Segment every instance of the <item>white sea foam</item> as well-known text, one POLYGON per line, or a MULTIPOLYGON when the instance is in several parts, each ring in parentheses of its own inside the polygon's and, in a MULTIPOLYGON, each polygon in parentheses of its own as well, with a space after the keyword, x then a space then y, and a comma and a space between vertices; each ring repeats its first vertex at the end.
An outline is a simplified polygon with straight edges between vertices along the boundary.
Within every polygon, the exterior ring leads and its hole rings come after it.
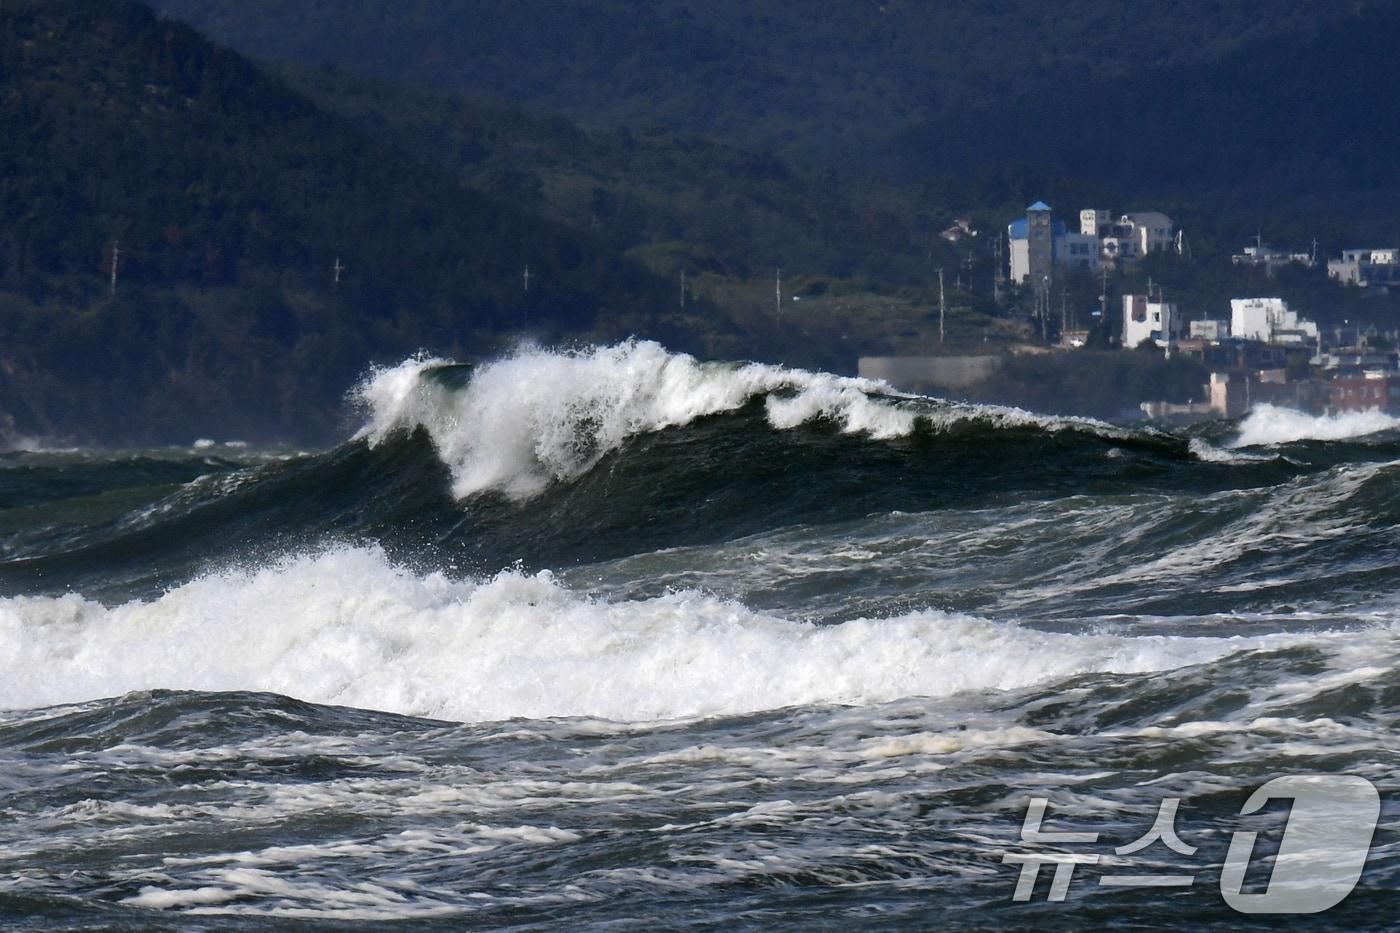
POLYGON ((0 600, 0 707, 36 707, 154 688, 271 691, 313 701, 465 721, 576 716, 639 721, 738 713, 809 704, 869 704, 910 696, 945 696, 964 690, 1009 689, 1090 672, 1143 672, 1177 667, 1272 643, 1269 639, 1053 634, 966 616, 925 611, 883 620, 860 620, 824 627, 789 621, 691 591, 640 601, 607 602, 581 597, 545 574, 505 573, 485 582, 455 581, 438 574, 419 576, 391 565, 377 549, 345 549, 296 559, 250 573, 226 573, 195 580, 155 600, 108 608, 74 595, 57 598, 21 597, 0 600))
POLYGON ((1299 411, 1265 404, 1255 407, 1241 424, 1239 436, 1227 445, 1233 448, 1276 445, 1303 440, 1345 440, 1384 431, 1400 428, 1400 419, 1376 410, 1348 412, 1333 415, 1315 416, 1299 411))
POLYGON ((1255 463, 1275 459, 1269 455, 1244 453, 1239 451, 1217 448, 1200 437, 1190 439, 1188 446, 1191 453, 1200 461, 1210 463, 1244 464, 1255 463))
POLYGON ((536 494, 553 481, 576 479, 631 436, 687 424, 705 416, 735 411, 752 398, 770 393, 765 402, 766 418, 775 429, 789 429, 816 419, 832 420, 844 431, 884 439, 909 435, 920 422, 935 430, 976 419, 999 427, 1037 426, 1050 430, 1073 428, 1120 436, 1122 432, 1090 419, 1048 418, 1015 409, 950 403, 898 395, 884 382, 757 364, 702 363, 687 355, 670 353, 656 343, 635 341, 573 353, 526 348, 477 370, 464 390, 451 389, 424 375, 445 360, 422 357, 374 373, 357 388, 356 397, 367 411, 367 423, 359 435, 375 445, 398 430, 425 428, 454 477, 454 492, 459 498, 494 489, 520 500, 536 494))

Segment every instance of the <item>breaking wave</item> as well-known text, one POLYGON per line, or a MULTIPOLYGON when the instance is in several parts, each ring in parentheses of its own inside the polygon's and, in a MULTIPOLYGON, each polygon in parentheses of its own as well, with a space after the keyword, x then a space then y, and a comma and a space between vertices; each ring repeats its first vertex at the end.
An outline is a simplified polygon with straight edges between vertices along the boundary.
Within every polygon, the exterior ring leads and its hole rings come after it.
POLYGON ((1400 428, 1400 420, 1377 410, 1350 412, 1332 415, 1316 416, 1292 409, 1265 404, 1257 406, 1240 424, 1239 435, 1228 446, 1235 448, 1278 445, 1307 440, 1330 441, 1347 440, 1400 428))
POLYGON ((1034 427, 1054 431, 1069 428, 1116 438, 1130 433, 1090 419, 1046 417, 1011 408, 953 403, 902 395, 883 382, 760 364, 703 363, 650 342, 631 342, 567 353, 529 347, 475 370, 465 388, 434 376, 451 363, 437 358, 419 358, 371 374, 355 391, 355 398, 367 410, 367 423, 357 436, 376 446, 402 430, 425 429, 454 478, 454 493, 459 499, 493 489, 519 501, 537 495, 552 482, 576 479, 634 436, 687 425, 709 416, 733 412, 761 397, 769 426, 784 431, 819 419, 835 423, 845 432, 882 440, 908 436, 921 427, 936 431, 974 420, 995 427, 1034 427))
POLYGON ((561 586, 549 573, 505 572, 485 581, 453 580, 441 574, 416 575, 394 565, 376 548, 342 548, 251 572, 207 575, 151 601, 135 601, 110 609, 78 596, 9 598, 0 602, 0 708, 37 707, 149 689, 268 691, 315 702, 462 721, 565 717, 644 721, 743 713, 806 704, 869 704, 910 696, 946 696, 960 691, 1015 688, 1092 672, 1147 672, 1209 661, 1236 651, 1283 644, 1285 636, 1223 638, 1051 633, 959 614, 925 611, 825 626, 792 621, 688 590, 645 600, 610 602, 584 597, 561 586))

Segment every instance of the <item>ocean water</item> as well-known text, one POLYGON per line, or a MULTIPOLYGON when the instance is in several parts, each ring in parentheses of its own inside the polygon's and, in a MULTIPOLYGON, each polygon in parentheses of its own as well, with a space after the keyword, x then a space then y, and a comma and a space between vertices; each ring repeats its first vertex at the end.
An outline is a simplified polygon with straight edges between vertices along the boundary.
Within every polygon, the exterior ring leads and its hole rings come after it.
POLYGON ((29 450, 0 456, 0 927, 89 929, 440 928, 732 928, 1020 929, 1210 925, 1265 929, 1281 920, 1248 907, 1291 886, 1315 894, 1326 866, 1364 859, 1335 905, 1285 920, 1317 927, 1392 928, 1400 876, 1400 422, 1374 413, 1322 419, 1264 407, 1240 422, 1169 432, 901 395, 882 384, 760 365, 702 364, 645 342, 564 352, 529 349, 476 369, 424 358, 371 374, 356 392, 363 428, 328 452, 263 451, 204 441, 188 449, 127 452, 29 450), (1322 806, 1305 791, 1253 807, 1250 795, 1278 779, 1374 788, 1378 811, 1337 803, 1324 825, 1368 829, 1331 848, 1299 829, 1322 806), (1057 895, 1050 860, 1018 900, 1023 861, 1036 855, 1070 865, 1057 895), (1247 832, 1244 880, 1225 867, 1247 832), (1169 838, 1149 838, 1164 814, 1169 838))

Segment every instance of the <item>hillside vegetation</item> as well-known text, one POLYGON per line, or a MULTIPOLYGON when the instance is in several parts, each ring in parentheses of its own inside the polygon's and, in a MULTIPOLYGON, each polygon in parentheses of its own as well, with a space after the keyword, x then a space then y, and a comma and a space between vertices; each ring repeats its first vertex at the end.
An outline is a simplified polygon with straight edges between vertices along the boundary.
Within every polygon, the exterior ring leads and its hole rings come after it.
POLYGON ((1182 0, 1171 4, 1062 0, 1050 6, 1038 0, 741 0, 415 0, 410 5, 368 0, 159 0, 161 8, 254 55, 313 64, 334 63, 399 83, 491 94, 515 103, 566 115, 592 126, 664 127, 671 132, 703 135, 839 167, 883 154, 889 140, 908 125, 979 106, 1004 106, 1101 81, 1128 80, 1148 66, 1191 68, 1257 39, 1313 33, 1322 23, 1348 16, 1356 5, 1328 0, 1273 0, 1265 7, 1249 0, 1182 0))
POLYGON ((670 307, 671 288, 600 241, 477 193, 327 114, 241 58, 127 0, 18 0, 0 6, 0 328, 0 408, 34 430, 141 439, 183 437, 209 423, 243 433, 329 436, 340 430, 325 415, 369 361, 394 358, 423 346, 468 357, 494 348, 504 333, 583 334, 622 318, 622 332, 644 329, 659 307, 670 307), (109 279, 113 248, 119 249, 115 295, 109 279))

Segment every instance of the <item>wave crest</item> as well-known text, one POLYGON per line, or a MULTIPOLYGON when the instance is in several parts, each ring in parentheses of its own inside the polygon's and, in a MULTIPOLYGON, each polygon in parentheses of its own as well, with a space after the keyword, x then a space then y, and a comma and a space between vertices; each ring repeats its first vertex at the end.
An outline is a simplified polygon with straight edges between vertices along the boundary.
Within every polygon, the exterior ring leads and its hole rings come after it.
POLYGON ((519 501, 536 495, 553 482, 579 478, 630 437, 685 425, 703 417, 737 411, 754 398, 764 397, 767 422, 781 431, 818 419, 834 422, 846 433, 861 433, 878 440, 908 436, 921 424, 938 431, 971 420, 997 427, 1075 428, 1116 438, 1128 433, 1089 419, 1042 417, 1016 409, 954 403, 901 395, 882 382, 762 364, 705 363, 683 354, 672 354, 654 342, 631 341, 611 346, 561 352, 529 347, 475 370, 464 389, 432 376, 448 361, 422 357, 372 373, 355 391, 356 400, 368 411, 367 423, 357 436, 375 446, 399 430, 425 429, 454 477, 454 493, 459 499, 493 489, 519 501))
POLYGON ((1292 409, 1263 404, 1255 407, 1240 425, 1239 436, 1228 445, 1232 448, 1279 445, 1306 440, 1331 441, 1352 439, 1400 428, 1400 419, 1376 410, 1348 412, 1330 415, 1316 416, 1292 409))
POLYGON ((806 704, 868 704, 910 696, 945 696, 964 690, 1011 689, 1090 672, 1146 672, 1210 660, 1235 651, 1275 643, 1276 638, 1215 638, 1048 633, 963 615, 930 611, 823 626, 791 621, 688 590, 646 600, 607 602, 568 591, 549 575, 507 572, 485 581, 459 581, 437 574, 419 576, 392 565, 377 548, 345 548, 250 572, 209 575, 155 599, 109 608, 77 596, 0 599, 0 708, 29 708, 151 689, 268 691, 309 701, 463 721, 563 717, 642 721, 743 713, 806 704))

